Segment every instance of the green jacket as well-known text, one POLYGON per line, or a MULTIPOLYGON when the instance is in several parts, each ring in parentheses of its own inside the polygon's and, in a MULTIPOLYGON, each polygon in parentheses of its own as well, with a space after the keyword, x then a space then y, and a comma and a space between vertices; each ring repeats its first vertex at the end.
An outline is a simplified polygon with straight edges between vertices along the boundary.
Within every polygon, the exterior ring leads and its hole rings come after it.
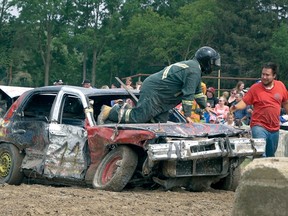
POLYGON ((194 98, 201 108, 205 108, 206 106, 205 96, 202 92, 201 85, 201 69, 199 64, 197 60, 191 59, 193 60, 184 61, 173 64, 156 73, 151 75, 147 78, 143 82, 137 107, 144 103, 149 102, 153 108, 158 110, 160 112, 165 112, 176 106, 182 102, 183 111, 185 116, 187 117, 191 115, 192 105, 194 98), (153 100, 147 100, 147 98, 151 98, 152 96, 153 100))

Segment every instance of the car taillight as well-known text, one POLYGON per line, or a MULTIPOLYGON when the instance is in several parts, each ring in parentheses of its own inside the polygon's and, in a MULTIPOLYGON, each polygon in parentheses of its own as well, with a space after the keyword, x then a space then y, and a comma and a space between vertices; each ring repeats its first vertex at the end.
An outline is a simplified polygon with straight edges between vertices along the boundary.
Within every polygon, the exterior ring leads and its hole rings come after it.
POLYGON ((12 117, 17 108, 18 108, 21 101, 19 97, 11 106, 4 117, 4 121, 6 122, 10 122, 9 121, 12 117))

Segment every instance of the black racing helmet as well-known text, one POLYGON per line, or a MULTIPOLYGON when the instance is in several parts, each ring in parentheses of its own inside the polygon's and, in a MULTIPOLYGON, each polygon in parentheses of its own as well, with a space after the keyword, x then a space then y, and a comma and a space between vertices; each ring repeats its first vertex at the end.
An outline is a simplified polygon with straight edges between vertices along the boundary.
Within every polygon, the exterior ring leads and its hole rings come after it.
POLYGON ((213 49, 213 48, 206 46, 200 48, 196 51, 195 56, 196 60, 198 61, 201 67, 201 71, 206 74, 212 73, 211 72, 219 69, 221 65, 221 61, 220 54, 213 49))

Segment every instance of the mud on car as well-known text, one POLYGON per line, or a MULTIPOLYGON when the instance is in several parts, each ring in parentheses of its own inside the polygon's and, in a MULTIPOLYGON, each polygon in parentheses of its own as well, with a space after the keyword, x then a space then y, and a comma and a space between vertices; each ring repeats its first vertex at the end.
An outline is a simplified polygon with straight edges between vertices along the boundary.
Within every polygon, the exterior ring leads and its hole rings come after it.
MULTIPOLYGON (((120 191, 124 188, 137 186, 148 187, 162 186, 168 189, 178 186, 182 186, 193 191, 201 191, 211 186, 215 188, 227 190, 233 190, 237 187, 240 175, 240 165, 247 155, 255 157, 262 155, 265 149, 265 141, 261 139, 252 139, 247 136, 247 131, 223 125, 195 123, 191 124, 186 123, 182 115, 175 110, 171 110, 169 123, 122 124, 107 122, 103 124, 97 124, 97 118, 103 105, 111 106, 114 101, 126 101, 131 100, 131 96, 123 89, 90 89, 72 86, 48 86, 34 89, 24 93, 13 104, 5 115, 0 127, 0 183, 19 184, 25 181, 40 180, 50 183, 71 184, 92 186, 97 189, 120 191)), ((135 91, 136 97, 139 92, 135 91)))

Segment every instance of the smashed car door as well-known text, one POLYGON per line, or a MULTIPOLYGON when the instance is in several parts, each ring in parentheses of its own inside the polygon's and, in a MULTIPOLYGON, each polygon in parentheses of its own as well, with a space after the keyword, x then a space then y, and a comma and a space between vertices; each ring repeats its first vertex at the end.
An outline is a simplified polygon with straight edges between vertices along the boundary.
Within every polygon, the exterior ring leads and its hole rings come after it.
POLYGON ((86 149, 87 133, 84 128, 85 116, 83 105, 79 97, 71 94, 60 94, 54 103, 59 103, 53 106, 59 109, 56 113, 59 113, 56 117, 52 115, 52 120, 49 126, 49 141, 50 143, 46 153, 46 157, 44 171, 44 175, 51 177, 60 177, 81 179, 85 176, 84 169, 86 171, 88 158, 86 158, 86 149))
POLYGON ((25 149, 25 156, 22 164, 22 168, 27 169, 32 169, 38 173, 42 173, 43 169, 43 164, 46 150, 49 144, 47 127, 48 129, 49 116, 51 109, 55 96, 55 94, 47 95, 42 95, 41 92, 33 95, 24 103, 23 107, 19 107, 18 112, 15 116, 18 120, 15 119, 11 128, 11 134, 8 135, 13 137, 14 142, 21 146, 20 149, 25 149))

